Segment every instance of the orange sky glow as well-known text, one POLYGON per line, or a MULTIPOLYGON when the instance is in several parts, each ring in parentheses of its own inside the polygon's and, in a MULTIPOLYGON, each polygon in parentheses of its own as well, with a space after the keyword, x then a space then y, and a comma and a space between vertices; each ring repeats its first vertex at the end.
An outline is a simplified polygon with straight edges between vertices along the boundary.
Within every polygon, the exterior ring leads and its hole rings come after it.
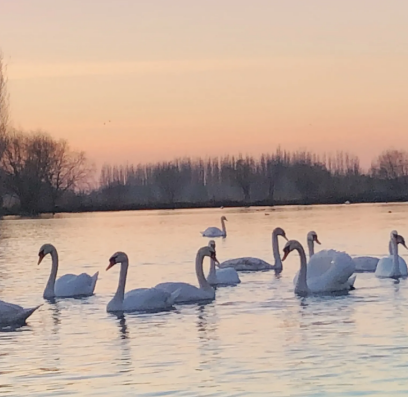
POLYGON ((42 129, 57 138, 66 138, 74 148, 84 150, 96 164, 167 160, 180 156, 205 156, 244 153, 254 155, 275 150, 278 145, 287 150, 308 149, 319 153, 346 150, 358 155, 366 167, 382 149, 393 148, 408 149, 408 113, 405 108, 408 101, 408 2, 404 0, 253 0, 210 0, 202 1, 180 0, 101 0, 97 2, 41 0, 0 0, 0 45, 8 70, 12 124, 30 130, 42 129))

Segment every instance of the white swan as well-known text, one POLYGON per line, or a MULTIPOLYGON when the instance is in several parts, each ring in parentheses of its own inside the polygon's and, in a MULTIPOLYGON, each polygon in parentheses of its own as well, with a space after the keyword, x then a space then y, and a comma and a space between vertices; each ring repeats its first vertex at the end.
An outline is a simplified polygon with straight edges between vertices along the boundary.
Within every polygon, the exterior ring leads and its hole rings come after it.
POLYGON ((4 301, 0 300, 0 327, 15 326, 25 325, 27 318, 31 316, 41 305, 31 308, 26 309, 18 305, 9 303, 4 301))
POLYGON ((156 285, 156 287, 170 293, 180 289, 180 293, 174 303, 191 303, 203 301, 210 301, 215 299, 215 289, 209 284, 204 275, 203 266, 204 257, 207 256, 218 262, 215 251, 212 247, 206 246, 199 249, 196 256, 195 268, 199 286, 199 288, 190 284, 183 282, 166 282, 156 285))
POLYGON ((238 271, 257 271, 274 270, 277 272, 281 272, 283 268, 282 263, 279 252, 278 240, 278 236, 282 236, 283 238, 287 240, 285 232, 282 228, 278 227, 273 230, 272 235, 272 249, 275 262, 274 265, 272 265, 263 260, 258 258, 248 257, 244 257, 233 259, 228 260, 223 262, 217 266, 222 269, 231 267, 238 271))
MULTIPOLYGON (((320 245, 321 244, 315 231, 310 231, 307 235, 307 241, 309 253, 309 260, 315 255, 314 248, 314 244, 315 242, 320 245)), ((321 254, 319 253, 320 262, 324 260, 329 262, 330 264, 331 256, 338 252, 339 251, 333 250, 323 250, 321 254)), ((356 275, 353 275, 348 279, 349 289, 355 289, 354 284, 354 283, 356 279, 356 275)), ((317 266, 319 266, 324 268, 326 266, 321 263, 317 266)), ((314 266, 316 265, 315 263, 314 266)))
POLYGON ((296 250, 299 252, 300 260, 300 269, 294 279, 295 293, 302 295, 306 295, 310 293, 328 293, 346 291, 350 289, 349 279, 353 273, 355 267, 354 263, 349 255, 345 253, 332 250, 325 250, 315 253, 307 264, 305 251, 300 243, 295 240, 291 240, 286 243, 283 251, 284 255, 281 261, 285 260, 291 251, 296 250))
POLYGON ((44 299, 51 299, 55 297, 74 297, 89 296, 93 295, 99 272, 96 272, 93 276, 83 273, 79 275, 69 274, 64 275, 57 280, 56 279, 59 263, 57 249, 51 244, 45 244, 40 248, 38 256, 39 256, 38 265, 40 264, 46 255, 50 254, 52 259, 52 266, 50 275, 43 294, 44 299))
POLYGON ((221 219, 222 230, 216 227, 209 227, 203 232, 201 232, 202 236, 205 237, 226 237, 227 235, 225 224, 225 221, 227 221, 227 218, 224 216, 222 216, 221 219))
POLYGON ((154 312, 171 309, 173 307, 174 301, 180 291, 178 289, 172 293, 168 293, 158 288, 140 288, 129 291, 125 294, 125 287, 129 262, 128 257, 124 252, 116 252, 109 260, 109 264, 106 270, 111 268, 116 264, 120 262, 121 266, 118 287, 114 296, 107 306, 107 312, 154 312))
MULTIPOLYGON (((380 258, 369 256, 358 256, 353 258, 356 265, 356 272, 375 272, 380 258)), ((401 244, 407 249, 404 238, 400 235, 397 235, 397 244, 401 244)), ((391 256, 392 258, 393 252, 392 245, 392 241, 390 240, 388 245, 389 255, 390 260, 392 261, 391 256)), ((405 260, 399 255, 399 261, 402 262, 402 266, 406 265, 405 260)))
MULTIPOLYGON (((393 230, 390 235, 392 248, 392 255, 390 255, 380 259, 377 265, 375 273, 376 277, 383 278, 396 278, 407 277, 408 274, 406 262, 398 256, 398 241, 401 241, 402 236, 398 235, 397 231, 393 230)), ((404 247, 406 242, 402 239, 404 247)))
MULTIPOLYGON (((207 278, 208 283, 213 286, 217 285, 221 285, 225 286, 230 285, 236 285, 242 282, 241 281, 236 270, 232 267, 220 269, 216 269, 215 261, 212 257, 210 260, 210 271, 207 278)), ((214 240, 210 240, 208 246, 212 247, 215 251, 216 246, 214 240)))

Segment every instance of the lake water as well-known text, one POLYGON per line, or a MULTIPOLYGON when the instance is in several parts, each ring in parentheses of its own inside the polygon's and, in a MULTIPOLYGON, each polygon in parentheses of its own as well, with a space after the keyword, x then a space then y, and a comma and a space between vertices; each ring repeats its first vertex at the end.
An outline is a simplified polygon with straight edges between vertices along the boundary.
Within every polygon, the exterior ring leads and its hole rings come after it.
MULTIPOLYGON (((119 266, 105 272, 109 257, 117 250, 126 251, 130 261, 127 289, 154 285, 163 281, 186 281, 195 284, 194 261, 197 250, 209 242, 198 233, 208 226, 220 226, 220 215, 227 216, 227 239, 217 239, 217 256, 220 261, 241 256, 256 256, 272 262, 271 232, 275 226, 282 226, 290 239, 298 239, 305 245, 307 232, 315 229, 322 244, 317 249, 334 248, 348 253, 381 256, 387 253, 389 234, 393 228, 408 239, 408 204, 385 204, 264 208, 124 212, 59 215, 34 219, 6 219, 0 221, 0 299, 26 306, 45 304, 28 319, 28 325, 13 331, 0 331, 0 396, 9 396, 322 396, 387 396, 408 394, 408 281, 379 280, 372 274, 358 274, 354 290, 345 296, 298 298, 293 291, 292 279, 299 267, 299 256, 293 252, 285 262, 281 278, 270 272, 240 274, 242 283, 236 287, 218 288, 215 302, 205 305, 177 306, 175 311, 155 314, 129 314, 120 319, 106 312, 106 305, 117 287, 119 266), (37 267, 38 249, 45 242, 53 243, 59 251, 60 263, 59 274, 101 271, 95 295, 84 299, 63 299, 51 304, 41 298, 50 271, 51 261, 49 256, 37 267)), ((401 248, 399 254, 408 260, 408 252, 401 248)))

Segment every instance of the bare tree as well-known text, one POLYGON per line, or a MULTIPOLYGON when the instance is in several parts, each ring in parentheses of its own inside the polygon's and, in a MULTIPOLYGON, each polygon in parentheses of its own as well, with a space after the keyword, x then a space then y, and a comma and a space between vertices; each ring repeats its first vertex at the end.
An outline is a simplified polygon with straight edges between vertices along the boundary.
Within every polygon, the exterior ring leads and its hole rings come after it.
POLYGON ((91 175, 92 170, 87 161, 84 153, 71 151, 66 141, 56 141, 47 134, 40 132, 30 134, 13 130, 6 135, 6 145, 1 164, 5 174, 5 180, 7 188, 17 195, 20 201, 21 210, 26 213, 37 213, 41 204, 47 207, 47 202, 54 208, 57 201, 66 191, 83 188, 91 175))
POLYGON ((46 157, 47 163, 43 165, 45 171, 44 180, 50 190, 53 209, 64 193, 70 190, 74 191, 79 190, 83 191, 87 188, 94 171, 93 167, 88 161, 84 152, 80 152, 72 151, 65 140, 55 141, 47 137, 49 144, 49 152, 46 157))
POLYGON ((154 179, 158 186, 164 200, 172 204, 174 203, 181 188, 181 180, 179 170, 177 165, 172 162, 166 162, 157 165, 154 172, 154 179))

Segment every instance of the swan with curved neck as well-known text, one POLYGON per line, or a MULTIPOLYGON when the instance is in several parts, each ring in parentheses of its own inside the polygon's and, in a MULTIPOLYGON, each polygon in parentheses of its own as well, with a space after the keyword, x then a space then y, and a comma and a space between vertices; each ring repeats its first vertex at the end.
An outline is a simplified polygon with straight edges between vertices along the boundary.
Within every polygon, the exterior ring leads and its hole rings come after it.
POLYGON ((58 253, 55 247, 51 244, 45 244, 40 248, 38 256, 39 255, 38 266, 48 254, 51 256, 52 262, 51 272, 43 294, 44 299, 52 299, 56 297, 74 297, 89 296, 93 295, 99 272, 96 272, 93 276, 83 273, 79 275, 67 274, 61 277, 57 281, 56 278, 59 264, 58 253))
POLYGON ((171 294, 157 288, 140 288, 129 291, 125 294, 125 288, 129 263, 127 254, 123 252, 117 252, 110 257, 108 266, 106 270, 110 269, 115 265, 119 263, 121 265, 118 286, 114 296, 107 306, 107 312, 134 312, 138 311, 143 312, 154 312, 171 309, 179 292, 178 289, 171 294))
POLYGON ((320 251, 312 256, 307 263, 305 252, 302 245, 297 240, 291 240, 284 246, 284 254, 282 261, 286 259, 291 251, 298 250, 300 258, 300 269, 295 276, 293 281, 295 288, 295 292, 300 294, 333 292, 346 291, 350 290, 351 282, 354 283, 355 278, 353 274, 355 267, 354 263, 349 255, 343 252, 332 250, 326 250, 320 251))
POLYGON ((398 244, 400 244, 407 248, 404 238, 394 229, 390 234, 390 242, 391 250, 392 254, 383 258, 381 258, 378 262, 375 272, 376 277, 383 278, 392 278, 397 279, 403 277, 403 278, 407 277, 408 273, 407 266, 405 262, 398 254, 398 244))
MULTIPOLYGON (((215 259, 211 258, 210 261, 210 270, 207 279, 208 283, 213 286, 219 286, 236 285, 240 283, 241 281, 236 270, 232 267, 220 269, 216 269, 215 259)), ((216 245, 214 240, 210 240, 208 246, 211 247, 215 252, 216 245)))
MULTIPOLYGON (((356 272, 375 272, 377 268, 379 262, 381 258, 370 256, 357 256, 352 258, 356 265, 356 272)), ((389 261, 393 262, 393 243, 391 237, 388 246, 389 256, 387 257, 389 261)), ((400 244, 406 248, 407 248, 404 237, 397 234, 396 239, 397 244, 400 244)), ((401 262, 401 268, 404 269, 407 265, 404 259, 400 256, 398 256, 399 262, 401 262)))
POLYGON ((222 230, 216 227, 211 227, 207 228, 204 232, 201 232, 202 236, 205 237, 226 237, 227 235, 225 223, 226 220, 227 222, 227 218, 224 216, 221 217, 221 222, 222 230))
POLYGON ((206 246, 199 249, 196 256, 195 267, 196 274, 199 286, 198 288, 190 284, 182 282, 166 282, 158 284, 155 288, 158 288, 170 293, 180 289, 180 293, 175 300, 176 303, 193 303, 203 301, 210 301, 215 299, 215 291, 204 276, 203 265, 204 258, 208 257, 217 262, 216 253, 214 248, 206 246))
POLYGON ((294 240, 289 240, 285 245, 283 252, 284 254, 282 258, 283 262, 293 250, 297 250, 299 254, 300 260, 300 268, 299 275, 296 281, 295 286, 295 293, 303 296, 307 295, 311 292, 308 286, 307 281, 307 264, 306 255, 302 245, 298 241, 294 240))
POLYGON ((238 271, 258 271, 275 270, 275 272, 280 273, 283 269, 282 263, 279 251, 278 235, 287 240, 285 232, 282 228, 278 227, 273 230, 272 235, 272 249, 274 260, 274 266, 265 261, 261 259, 252 257, 243 257, 229 260, 222 262, 218 267, 222 269, 231 267, 238 271))

